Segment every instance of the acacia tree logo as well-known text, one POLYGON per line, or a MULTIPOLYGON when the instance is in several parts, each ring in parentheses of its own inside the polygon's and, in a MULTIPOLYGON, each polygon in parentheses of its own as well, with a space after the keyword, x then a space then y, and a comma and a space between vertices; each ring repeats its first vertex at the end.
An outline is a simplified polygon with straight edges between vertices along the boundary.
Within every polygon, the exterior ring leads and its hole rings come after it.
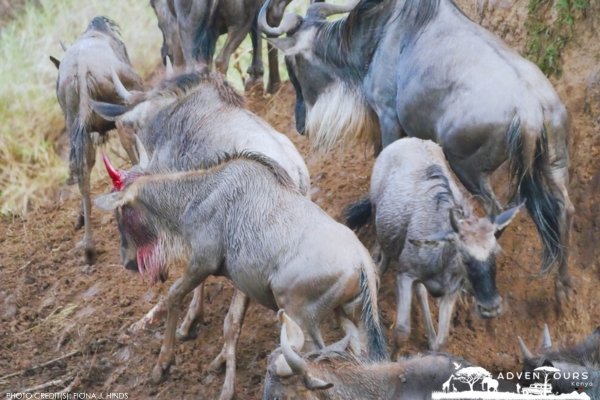
POLYGON ((474 391, 473 387, 475 383, 481 380, 487 379, 492 379, 492 375, 486 369, 479 367, 466 367, 458 371, 453 375, 453 379, 458 381, 469 385, 471 391, 474 391))

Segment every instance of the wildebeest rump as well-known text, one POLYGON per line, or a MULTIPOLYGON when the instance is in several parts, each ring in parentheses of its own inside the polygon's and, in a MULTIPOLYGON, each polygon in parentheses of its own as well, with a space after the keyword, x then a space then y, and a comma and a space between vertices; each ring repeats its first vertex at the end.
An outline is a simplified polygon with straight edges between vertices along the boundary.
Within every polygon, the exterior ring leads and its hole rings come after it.
MULTIPOLYGON (((146 173, 193 170, 211 165, 218 161, 219 154, 249 151, 266 155, 275 160, 285 169, 302 194, 307 195, 310 183, 308 171, 301 156, 291 141, 245 108, 243 99, 218 74, 206 75, 198 73, 180 75, 164 81, 151 91, 126 95, 132 102, 126 106, 93 103, 101 114, 106 113, 108 118, 118 118, 119 126, 128 137, 138 133, 143 144, 150 152, 148 163, 144 168, 146 173)), ((248 300, 244 294, 236 292, 225 322, 223 350, 209 368, 216 371, 225 362, 227 370, 220 399, 228 399, 233 396, 235 379, 235 350, 248 300)), ((202 285, 194 290, 194 296, 188 312, 177 333, 179 338, 188 338, 195 323, 201 320, 203 304, 202 285)), ((121 249, 123 264, 129 269, 138 270, 138 248, 122 234, 121 249)), ((166 311, 163 301, 148 313, 135 327, 142 327, 155 321, 157 316, 166 311)))
MULTIPOLYGON (((168 54, 175 56, 175 66, 185 66, 189 72, 195 69, 211 68, 218 37, 227 32, 227 39, 215 60, 216 68, 226 74, 231 56, 249 33, 251 38, 253 51, 251 64, 248 69, 250 79, 247 83, 248 87, 262 82, 263 71, 262 52, 262 39, 255 19, 264 0, 152 0, 151 4, 155 10, 165 39, 161 53, 163 57, 168 54), (176 48, 171 49, 170 43, 176 48), (173 18, 177 24, 172 24, 173 18), (170 39, 176 37, 177 40, 170 39)), ((269 72, 268 92, 272 93, 280 84, 277 49, 268 44, 269 72)), ((284 6, 272 7, 268 10, 268 21, 275 24, 280 22, 284 6)))
MULTIPOLYGON (((404 135, 434 140, 441 145, 452 168, 466 188, 480 199, 490 215, 498 215, 501 207, 490 185, 489 177, 504 161, 509 161, 514 190, 511 203, 524 201, 543 242, 542 272, 547 273, 554 265, 558 265, 557 300, 563 299, 570 281, 567 270, 570 229, 574 209, 568 195, 568 139, 570 130, 567 111, 549 81, 534 64, 526 60, 491 33, 468 19, 451 0, 361 0, 355 5, 323 9, 321 4, 309 7, 305 18, 288 14, 285 30, 263 24, 260 28, 268 34, 290 33, 288 37, 271 39, 284 53, 290 77, 296 89, 296 124, 299 132, 306 132, 319 147, 329 148, 340 139, 371 134, 376 142, 386 146, 404 135), (324 19, 327 14, 352 10, 347 17, 331 22, 324 19)), ((263 9, 271 5, 267 0, 263 9)))
POLYGON ((417 284, 417 292, 425 318, 429 345, 432 350, 439 350, 446 342, 449 332, 453 308, 460 289, 465 281, 469 283, 476 300, 478 313, 485 318, 496 317, 501 311, 501 298, 497 292, 495 281, 495 256, 499 249, 494 233, 509 224, 518 211, 519 207, 505 211, 493 219, 477 218, 470 203, 463 195, 454 180, 440 146, 431 141, 414 138, 403 138, 387 146, 378 157, 373 168, 369 197, 347 211, 349 226, 355 228, 373 215, 378 244, 381 248, 381 274, 385 271, 390 263, 395 264, 397 300, 397 313, 394 333, 397 349, 409 337, 411 321, 410 317, 413 288, 417 284), (421 284, 434 296, 440 298, 439 323, 437 334, 432 321, 426 293, 421 284))
POLYGON ((145 252, 140 269, 152 271, 155 276, 162 274, 171 260, 180 259, 189 262, 184 274, 173 284, 168 297, 168 315, 164 342, 153 375, 155 381, 160 381, 172 362, 177 318, 183 297, 211 275, 223 275, 232 280, 237 288, 262 305, 275 310, 283 307, 299 324, 318 349, 324 346, 320 330, 321 322, 335 313, 356 325, 363 326, 370 357, 376 359, 386 358, 385 342, 379 321, 377 302, 377 275, 369 253, 349 229, 333 220, 317 206, 300 193, 287 173, 274 161, 256 154, 241 154, 227 159, 209 170, 137 177, 126 173, 125 189, 98 198, 95 204, 104 209, 118 209, 120 229, 128 233, 145 252))
POLYGON ((119 37, 117 24, 105 17, 95 17, 89 24, 85 32, 67 49, 61 61, 52 60, 58 66, 58 75, 56 88, 58 101, 64 114, 66 127, 70 140, 70 152, 69 156, 70 170, 70 182, 77 182, 82 196, 82 207, 83 217, 79 217, 78 226, 84 225, 85 231, 83 243, 87 263, 95 262, 95 251, 90 222, 91 205, 90 196, 90 173, 95 161, 95 145, 106 140, 106 133, 115 127, 114 122, 107 121, 93 112, 90 104, 94 100, 120 103, 121 101, 114 88, 111 77, 113 73, 118 75, 126 86, 136 89, 142 89, 141 80, 133 70, 124 44, 119 37), (96 132, 97 136, 92 135, 96 132))
POLYGON ((521 383, 528 387, 534 380, 536 371, 542 380, 546 379, 543 372, 535 369, 541 367, 551 367, 556 368, 560 371, 555 375, 551 372, 549 381, 552 381, 553 393, 570 393, 580 388, 593 399, 600 398, 600 327, 596 328, 590 335, 577 344, 554 351, 548 327, 545 325, 542 337, 542 344, 540 354, 535 356, 528 348, 519 336, 518 340, 523 356, 523 366, 521 383))

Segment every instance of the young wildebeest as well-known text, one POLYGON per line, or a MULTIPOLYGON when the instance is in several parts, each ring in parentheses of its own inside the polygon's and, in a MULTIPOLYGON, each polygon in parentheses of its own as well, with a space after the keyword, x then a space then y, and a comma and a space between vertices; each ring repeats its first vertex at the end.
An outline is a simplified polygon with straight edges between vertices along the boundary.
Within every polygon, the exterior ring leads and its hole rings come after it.
MULTIPOLYGON (((514 192, 510 203, 524 201, 543 243, 542 272, 547 273, 557 264, 556 294, 559 305, 569 287, 568 262, 569 237, 574 209, 568 194, 568 139, 570 130, 567 111, 551 84, 538 67, 511 49, 500 39, 467 18, 451 0, 361 0, 343 7, 329 7, 325 12, 320 4, 309 7, 305 18, 291 14, 283 20, 292 21, 283 30, 261 23, 261 29, 268 34, 281 35, 287 31, 289 36, 270 40, 284 51, 290 78, 296 89, 296 122, 299 133, 306 133, 321 148, 330 148, 340 139, 348 140, 367 135, 385 147, 400 137, 411 136, 433 140, 441 145, 452 168, 465 187, 481 201, 489 215, 498 215, 502 209, 488 179, 505 161, 509 160, 514 192), (328 14, 349 11, 349 16, 335 21, 327 21, 328 14)), ((270 6, 271 0, 267 0, 262 10, 270 6)))
MULTIPOLYGON (((120 112, 128 111, 118 117, 118 127, 124 131, 123 136, 131 137, 135 134, 139 134, 143 143, 140 147, 146 146, 151 151, 148 162, 138 168, 149 174, 165 171, 182 171, 202 168, 217 162, 220 154, 247 151, 263 154, 277 161, 289 175, 302 194, 307 195, 310 183, 308 171, 302 158, 290 140, 245 108, 243 99, 222 78, 219 74, 205 75, 195 73, 182 75, 164 81, 155 89, 146 93, 125 94, 126 99, 135 98, 127 107, 117 105, 93 103, 100 113, 113 113, 106 118, 115 119, 120 112)), ((233 396, 235 379, 235 350, 248 300, 242 292, 236 292, 224 324, 224 349, 209 366, 209 370, 216 371, 225 363, 226 372, 221 399, 228 399, 233 396)), ((194 296, 187 314, 177 332, 179 338, 184 339, 190 337, 190 332, 196 322, 201 320, 203 305, 203 284, 194 290, 194 296)), ((123 235, 121 245, 122 260, 127 269, 138 270, 137 247, 123 235)), ((158 321, 167 310, 162 301, 133 327, 134 332, 158 321)), ((117 80, 116 87, 123 86, 117 80)), ((140 154, 147 154, 142 148, 140 154)))
POLYGON ((377 301, 377 278, 374 265, 367 250, 349 229, 333 220, 317 206, 300 193, 287 173, 274 161, 258 154, 241 154, 230 158, 207 170, 148 176, 123 173, 125 189, 98 198, 96 204, 100 209, 117 210, 119 230, 134 241, 138 249, 140 268, 155 277, 164 276, 168 264, 176 259, 188 261, 184 274, 171 287, 167 301, 168 314, 164 342, 152 376, 155 382, 161 381, 174 359, 173 349, 177 319, 183 298, 210 275, 222 275, 232 280, 236 287, 258 303, 274 310, 284 307, 308 335, 317 348, 325 347, 319 325, 336 312, 347 324, 358 324, 367 338, 369 355, 374 359, 386 358, 385 342, 379 321, 377 301))
POLYGON ((397 313, 394 336, 397 349, 410 333, 410 316, 413 287, 417 284, 417 294, 423 309, 429 343, 431 350, 439 350, 445 343, 449 333, 452 311, 460 289, 465 279, 469 282, 476 300, 478 314, 485 318, 496 317, 501 311, 501 298, 496 291, 495 278, 495 255, 500 250, 494 234, 507 226, 518 212, 519 206, 504 212, 492 220, 476 216, 470 203, 463 196, 453 179, 441 148, 433 142, 414 138, 405 138, 397 141, 385 148, 377 159, 373 171, 369 198, 363 200, 347 211, 348 225, 354 229, 365 222, 373 213, 378 244, 381 248, 381 273, 385 272, 390 262, 396 262, 397 313), (425 289, 435 297, 440 297, 439 323, 437 336, 433 325, 425 289))
POLYGON ((571 393, 581 387, 593 399, 600 399, 600 327, 596 328, 593 333, 576 345, 558 350, 552 350, 552 342, 547 324, 543 332, 542 347, 539 356, 534 356, 519 336, 518 340, 523 356, 523 366, 521 382, 524 386, 530 386, 534 381, 545 380, 545 373, 535 369, 541 367, 552 367, 561 371, 556 373, 549 372, 554 393, 571 393))
MULTIPOLYGON (((252 41, 252 62, 247 71, 250 76, 247 87, 262 83, 263 72, 262 49, 262 39, 258 30, 256 17, 264 0, 151 0, 151 4, 156 14, 163 37, 162 56, 171 55, 176 67, 185 66, 189 72, 195 69, 210 69, 215 51, 218 37, 223 34, 227 34, 227 39, 215 60, 215 65, 220 72, 226 74, 231 56, 244 39, 249 33, 252 41)), ((273 93, 280 85, 280 79, 277 49, 268 44, 269 73, 268 92, 273 93)), ((284 0, 284 3, 270 8, 267 13, 268 23, 279 24, 285 7, 289 0, 284 0)))
MULTIPOLYGON (((94 113, 91 107, 92 100, 106 101, 119 103, 121 101, 114 88, 111 76, 115 74, 119 76, 125 85, 137 89, 142 89, 141 80, 133 70, 124 44, 118 36, 118 27, 114 22, 104 17, 95 17, 89 24, 86 30, 66 51, 61 62, 51 57, 58 69, 58 75, 56 89, 58 100, 64 114, 66 127, 70 140, 70 183, 77 182, 82 196, 82 214, 78 218, 78 227, 85 226, 85 234, 83 242, 86 262, 93 264, 96 256, 90 222, 91 207, 90 192, 90 172, 95 162, 95 145, 108 139, 106 133, 115 127, 114 122, 107 121, 94 113)), ((122 141, 131 158, 132 150, 122 141)))
POLYGON ((340 344, 339 349, 303 356, 297 353, 304 341, 302 331, 292 319, 281 310, 277 313, 281 322, 281 347, 272 352, 268 359, 268 364, 263 395, 263 400, 286 399, 328 399, 343 400, 347 399, 400 400, 419 400, 431 399, 432 392, 441 391, 457 369, 469 366, 467 362, 459 358, 443 354, 434 354, 414 357, 396 362, 365 362, 343 351, 343 342, 349 340, 348 335, 340 344))

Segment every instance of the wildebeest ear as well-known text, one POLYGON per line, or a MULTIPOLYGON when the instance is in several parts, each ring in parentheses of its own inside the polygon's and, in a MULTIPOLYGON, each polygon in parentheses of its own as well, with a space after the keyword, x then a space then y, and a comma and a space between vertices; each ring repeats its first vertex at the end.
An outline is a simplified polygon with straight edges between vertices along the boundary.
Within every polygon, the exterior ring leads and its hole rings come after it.
POLYGON ((411 244, 417 247, 432 246, 438 246, 444 243, 454 241, 456 236, 453 232, 441 232, 434 234, 422 239, 407 239, 411 244))
POLYGON ((49 56, 50 61, 54 64, 57 69, 59 69, 60 65, 60 60, 59 60, 56 58, 52 56, 49 56))
POLYGON ((114 192, 104 195, 98 196, 94 201, 95 206, 102 210, 111 211, 115 209, 123 204, 124 196, 125 192, 121 191, 114 192))
POLYGON ((506 227, 515 217, 521 209, 525 203, 522 204, 507 210, 496 216, 494 220, 495 230, 496 232, 500 231, 506 227))
POLYGON ((127 106, 125 105, 108 103, 104 102, 100 102, 92 100, 91 103, 92 108, 96 114, 97 114, 102 118, 108 121, 116 121, 119 117, 127 112, 131 109, 131 106, 127 106))
POLYGON ((296 39, 292 37, 284 37, 280 38, 267 38, 268 42, 279 50, 281 50, 284 54, 285 55, 292 55, 290 54, 289 54, 291 49, 296 45, 296 39))
POLYGON ((308 374, 304 376, 304 382, 307 389, 312 390, 325 390, 330 388, 334 386, 333 383, 329 383, 317 378, 313 377, 308 374))

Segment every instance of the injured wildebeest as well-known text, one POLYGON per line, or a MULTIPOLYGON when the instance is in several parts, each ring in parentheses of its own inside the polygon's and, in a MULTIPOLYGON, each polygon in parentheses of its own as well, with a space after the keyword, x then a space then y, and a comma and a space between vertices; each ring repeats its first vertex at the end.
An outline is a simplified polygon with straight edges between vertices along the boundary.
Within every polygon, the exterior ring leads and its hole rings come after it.
POLYGON ((405 138, 397 141, 385 148, 375 162, 371 182, 369 197, 347 210, 348 226, 355 228, 366 222, 372 214, 374 218, 377 241, 381 249, 380 273, 383 274, 391 262, 396 265, 397 312, 394 336, 397 351, 410 332, 410 313, 414 285, 423 310, 429 345, 432 350, 439 350, 446 342, 449 332, 453 308, 464 281, 468 282, 476 300, 478 314, 485 318, 496 317, 501 311, 501 298, 497 293, 495 281, 495 257, 499 247, 494 234, 509 224, 518 211, 519 206, 504 212, 493 219, 477 218, 468 200, 463 195, 455 182, 447 164, 441 147, 433 142, 414 138, 405 138), (439 323, 437 336, 432 321, 427 298, 427 292, 440 299, 439 323))
MULTIPOLYGON (((352 328, 348 328, 349 334, 336 347, 315 353, 302 355, 298 352, 304 341, 302 331, 287 314, 280 309, 278 315, 282 324, 280 337, 281 347, 272 352, 268 359, 267 370, 262 400, 289 399, 352 400, 356 399, 367 400, 422 400, 431 399, 433 391, 449 391, 447 386, 453 379, 453 375, 458 369, 472 366, 468 362, 460 358, 445 354, 429 354, 416 356, 396 362, 374 362, 350 355, 344 351, 344 345, 351 340, 352 328)), ((507 382, 499 382, 503 390, 513 390, 514 386, 507 382)), ((464 384, 456 379, 451 383, 462 390, 466 389, 464 384)))
MULTIPOLYGON (((570 131, 568 113, 550 82, 535 64, 523 58, 496 36, 467 18, 452 0, 362 0, 343 6, 316 4, 309 7, 305 18, 290 13, 283 19, 288 25, 277 27, 260 24, 265 34, 282 35, 287 32, 287 37, 271 39, 284 52, 290 78, 296 90, 296 122, 298 131, 306 134, 319 148, 331 148, 341 139, 352 141, 365 136, 384 147, 403 136, 411 136, 433 140, 441 145, 452 169, 465 187, 481 201, 490 216, 498 215, 503 210, 489 182, 489 176, 507 160, 513 183, 510 204, 526 201, 526 207, 538 230, 543 246, 541 271, 548 274, 554 266, 558 266, 556 285, 557 306, 566 297, 570 283, 568 272, 569 239, 574 208, 568 196, 569 168, 568 144, 570 131), (327 21, 327 15, 350 11, 347 17, 334 21, 327 21)), ((270 7, 273 0, 267 0, 263 8, 270 7)))
POLYGON ((374 359, 386 359, 385 341, 379 321, 377 301, 377 274, 369 253, 349 229, 333 220, 316 205, 301 194, 285 170, 271 159, 258 154, 240 154, 230 157, 207 170, 147 176, 121 172, 125 188, 96 199, 97 207, 118 212, 119 229, 134 240, 138 249, 139 268, 155 279, 165 276, 167 266, 176 259, 189 262, 185 272, 171 287, 167 300, 168 314, 164 341, 153 375, 154 382, 161 381, 174 359, 173 350, 177 320, 183 298, 210 275, 222 275, 232 280, 236 287, 253 300, 273 310, 284 308, 300 325, 316 348, 324 348, 320 327, 323 321, 335 314, 348 325, 353 324, 361 327, 362 338, 355 348, 366 342, 369 356, 374 359))
MULTIPOLYGON (((301 193, 308 196, 310 182, 307 166, 291 141, 245 108, 243 98, 236 93, 219 74, 206 75, 192 72, 162 81, 154 90, 144 93, 123 94, 128 99, 133 99, 127 107, 102 103, 93 103, 98 112, 110 114, 107 118, 118 118, 118 128, 124 130, 123 136, 131 137, 137 133, 141 140, 140 147, 146 161, 138 167, 148 174, 170 171, 194 170, 214 164, 220 154, 247 151, 263 154, 277 161, 289 175, 301 193), (144 146, 149 149, 150 155, 146 153, 144 146)), ((248 301, 243 293, 236 291, 224 324, 224 348, 208 369, 216 372, 225 362, 226 372, 221 399, 230 399, 234 392, 236 361, 235 351, 248 301)), ((203 284, 194 290, 194 296, 188 311, 177 332, 179 339, 189 338, 194 325, 202 319, 203 301, 203 284)), ((133 241, 122 235, 121 250, 123 265, 132 270, 138 270, 137 249, 133 241)), ((133 326, 133 331, 138 331, 160 320, 167 310, 162 300, 143 318, 133 326)), ((123 86, 116 82, 117 87, 123 86)))
POLYGON ((566 394, 581 389, 593 399, 600 399, 600 327, 596 328, 593 333, 577 344, 557 350, 553 350, 552 342, 547 324, 545 325, 542 337, 542 343, 540 355, 536 356, 528 349, 521 337, 517 339, 523 355, 523 368, 520 382, 526 387, 537 381, 545 381, 547 377, 552 384, 553 393, 566 394))
MULTIPOLYGON (((133 70, 124 44, 119 37, 118 28, 114 22, 104 17, 95 17, 89 24, 85 32, 67 49, 61 61, 51 58, 58 70, 56 89, 58 101, 64 114, 66 128, 70 141, 69 161, 70 165, 70 183, 78 183, 82 198, 82 214, 78 218, 78 228, 84 225, 85 231, 83 242, 86 262, 92 265, 95 261, 96 253, 93 241, 90 220, 91 209, 90 190, 90 173, 95 161, 95 146, 107 140, 107 132, 115 127, 114 122, 107 121, 92 111, 91 104, 93 100, 121 103, 121 99, 116 92, 111 76, 115 74, 119 76, 123 83, 131 88, 142 89, 141 80, 133 70)), ((123 143, 129 153, 133 150, 123 143)))

